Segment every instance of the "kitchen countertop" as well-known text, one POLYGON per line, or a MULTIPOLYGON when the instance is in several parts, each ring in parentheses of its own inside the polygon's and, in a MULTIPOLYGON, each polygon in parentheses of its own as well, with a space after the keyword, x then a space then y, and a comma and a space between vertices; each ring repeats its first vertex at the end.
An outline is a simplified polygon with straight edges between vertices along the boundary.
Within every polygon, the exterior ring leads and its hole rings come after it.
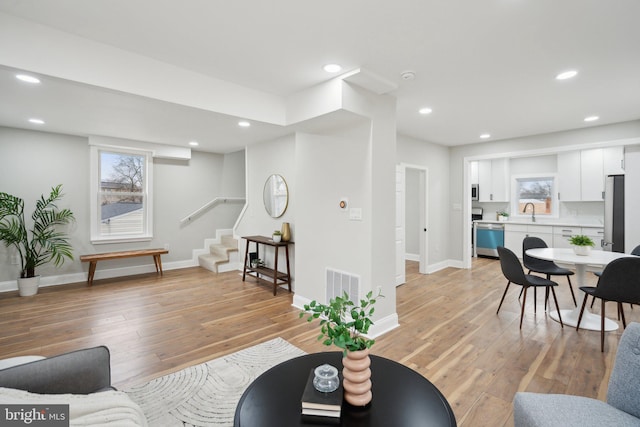
POLYGON ((549 226, 579 227, 588 228, 602 228, 605 226, 602 224, 588 223, 582 223, 570 222, 565 220, 559 219, 557 221, 551 220, 544 220, 544 222, 535 222, 523 220, 511 220, 507 221, 487 220, 474 220, 473 223, 500 224, 528 225, 549 226))

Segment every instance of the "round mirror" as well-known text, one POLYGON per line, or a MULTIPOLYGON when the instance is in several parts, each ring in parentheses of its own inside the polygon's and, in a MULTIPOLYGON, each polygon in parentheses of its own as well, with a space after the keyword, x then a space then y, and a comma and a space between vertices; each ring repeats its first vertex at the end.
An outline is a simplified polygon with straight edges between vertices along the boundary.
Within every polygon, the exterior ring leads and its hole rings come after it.
POLYGON ((269 177, 266 181, 263 192, 263 197, 265 209, 272 218, 277 218, 283 215, 288 205, 288 190, 286 182, 282 176, 275 174, 269 177))

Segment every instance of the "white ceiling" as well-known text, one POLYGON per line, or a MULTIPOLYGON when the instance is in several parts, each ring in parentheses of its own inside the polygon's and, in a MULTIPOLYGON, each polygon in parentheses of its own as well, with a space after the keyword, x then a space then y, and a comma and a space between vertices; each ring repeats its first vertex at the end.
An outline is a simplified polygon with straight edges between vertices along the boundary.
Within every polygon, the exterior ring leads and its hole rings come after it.
MULTIPOLYGON (((313 2, 302 0, 254 1, 189 0, 175 1, 139 0, 0 0, 0 12, 242 86, 284 97, 331 78, 322 69, 322 65, 337 61, 347 70, 363 67, 399 86, 392 94, 397 98, 397 127, 400 134, 444 145, 455 145, 480 142, 479 135, 486 132, 495 140, 640 119, 640 24, 640 1, 634 0, 352 0, 313 2), (555 74, 570 69, 579 70, 577 78, 557 82, 555 74), (416 112, 422 106, 432 107, 433 113, 424 117, 416 112), (401 73, 408 70, 415 72, 415 80, 402 80, 401 73), (584 117, 597 114, 600 120, 585 124, 584 117)), ((250 129, 238 129, 236 117, 50 77, 36 88, 14 80, 15 70, 6 66, 0 56, 0 100, 0 125, 30 128, 27 117, 38 116, 46 120, 42 130, 82 135, 95 134, 179 145, 197 139, 205 151, 229 152, 291 131, 280 126, 255 122, 250 129)))

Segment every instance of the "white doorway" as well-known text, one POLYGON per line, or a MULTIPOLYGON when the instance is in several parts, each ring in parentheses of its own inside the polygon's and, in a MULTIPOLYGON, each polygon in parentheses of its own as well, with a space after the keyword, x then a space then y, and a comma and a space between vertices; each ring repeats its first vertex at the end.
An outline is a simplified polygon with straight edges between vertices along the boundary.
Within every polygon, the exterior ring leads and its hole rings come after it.
POLYGON ((423 166, 402 164, 397 169, 396 189, 397 193, 397 201, 396 250, 400 250, 398 242, 401 240, 399 234, 403 231, 402 248, 402 255, 396 258, 402 265, 403 273, 406 260, 419 261, 419 270, 420 274, 426 274, 428 269, 428 238, 429 234, 428 219, 428 169, 423 166))

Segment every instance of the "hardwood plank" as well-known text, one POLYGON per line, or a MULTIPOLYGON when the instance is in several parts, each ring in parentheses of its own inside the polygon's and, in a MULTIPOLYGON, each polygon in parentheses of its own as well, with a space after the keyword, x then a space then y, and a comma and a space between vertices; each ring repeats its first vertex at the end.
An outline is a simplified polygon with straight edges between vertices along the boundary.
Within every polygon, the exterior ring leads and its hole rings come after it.
MULTIPOLYGON (((164 277, 148 274, 96 281, 91 288, 80 283, 44 288, 35 297, 21 298, 14 292, 0 294, 0 358, 31 354, 51 355, 104 343, 111 349, 113 382, 116 387, 123 388, 272 339, 279 336, 307 352, 332 351, 317 341, 318 323, 310 324, 298 318, 299 311, 291 305, 293 295, 283 291, 273 296, 270 288, 242 281, 239 272, 215 274, 200 268, 166 271, 164 277)), ((538 312, 533 314, 533 295, 528 295, 523 328, 519 329, 520 306, 517 286, 510 290, 498 315, 496 311, 506 283, 496 259, 475 258, 471 270, 448 268, 429 275, 419 275, 417 262, 407 262, 406 284, 397 288, 397 311, 401 326, 378 338, 373 353, 398 361, 428 377, 447 397, 461 427, 513 425, 512 400, 516 390, 576 394, 604 400, 621 330, 606 333, 605 353, 600 353, 599 332, 562 328, 544 312, 543 292, 537 298, 538 312)), ((574 305, 567 286, 560 286, 557 291, 561 309, 574 305)), ((640 321, 640 310, 627 310, 627 322, 640 321)), ((595 276, 588 275, 589 284, 595 284, 595 276)), ((607 311, 616 313, 612 305, 607 311)))

